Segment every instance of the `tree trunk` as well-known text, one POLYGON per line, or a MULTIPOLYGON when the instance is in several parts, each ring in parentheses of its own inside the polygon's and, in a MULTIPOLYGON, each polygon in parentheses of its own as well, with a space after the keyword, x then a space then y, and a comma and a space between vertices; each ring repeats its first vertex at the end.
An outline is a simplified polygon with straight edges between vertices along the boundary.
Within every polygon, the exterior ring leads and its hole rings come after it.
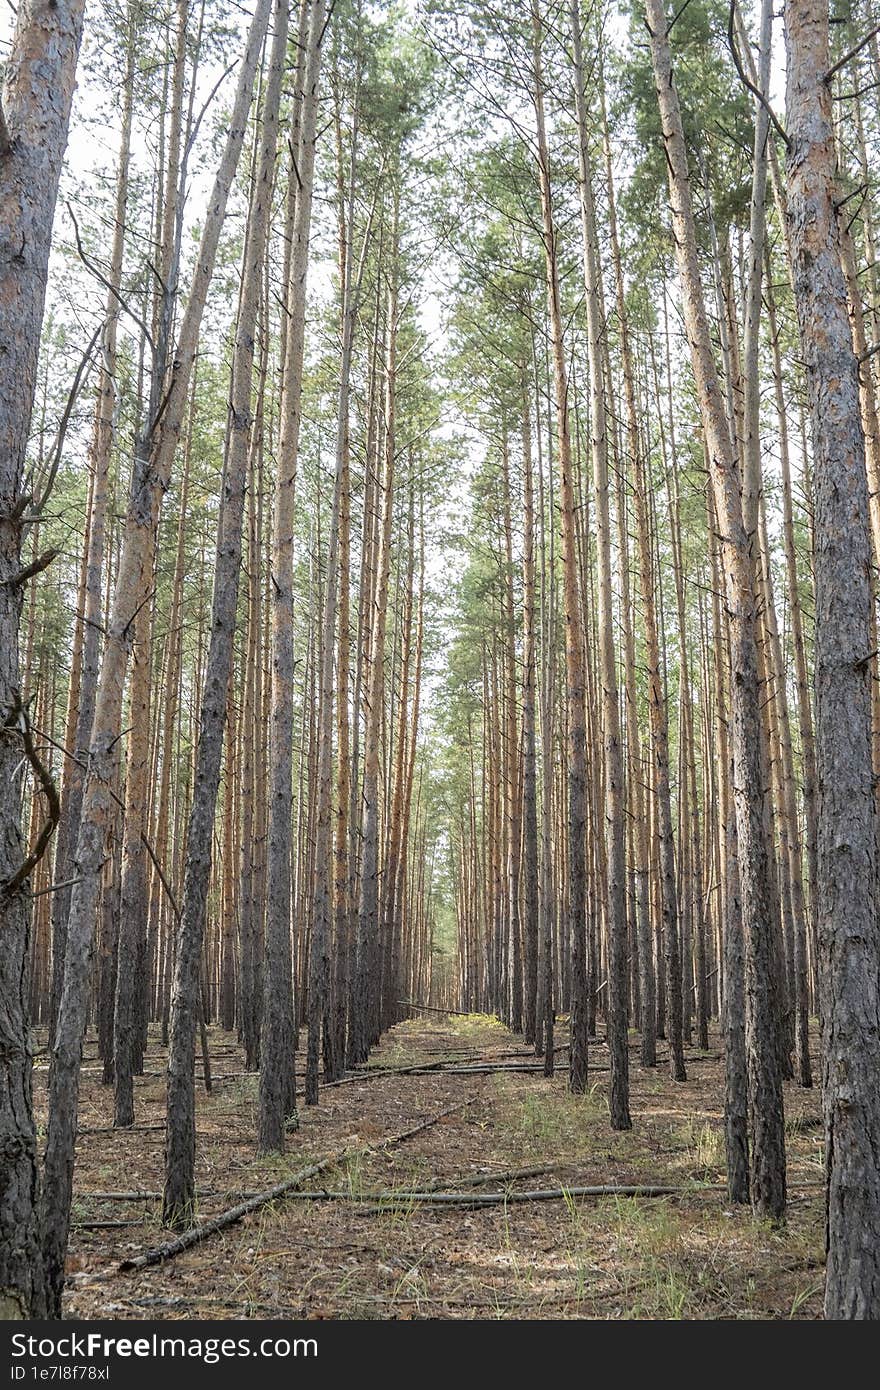
MULTIPOLYGON (((619 242, 609 133, 605 107, 604 81, 600 86, 608 198, 609 232, 615 281, 616 303, 620 336, 621 366, 624 380, 627 438, 637 523, 642 597, 644 607, 649 669, 659 671, 653 589, 651 580, 644 473, 624 282, 619 242), (653 660, 649 637, 652 631, 654 644, 653 660)), ((641 1017, 641 1063, 644 1068, 656 1066, 656 991, 650 921, 647 801, 643 789, 644 770, 642 762, 638 712, 636 705, 634 637, 631 631, 627 649, 627 734, 634 799, 634 825, 636 925, 641 1017)), ((684 1066, 679 1029, 677 1054, 673 1061, 673 1070, 680 1073, 677 1079, 683 1079, 684 1066)))
POLYGON ((523 473, 523 675, 522 698, 523 790, 523 907, 524 967, 524 1034, 527 1045, 541 1046, 537 1025, 539 917, 539 888, 536 739, 535 564, 535 521, 531 418, 527 370, 523 368, 521 381, 523 473))
MULTIPOLYGON (((334 653, 340 588, 345 602, 340 614, 346 629, 340 628, 340 647, 348 645, 348 592, 350 481, 350 400, 352 351, 364 261, 369 237, 368 225, 359 266, 352 267, 351 245, 346 238, 341 267, 341 315, 342 323, 334 487, 331 508, 324 601, 319 646, 321 668, 316 799, 315 873, 309 965, 308 1030, 305 1094, 306 1104, 317 1104, 319 1063, 323 1028, 328 1080, 336 1073, 335 1040, 329 1025, 331 985, 330 958, 333 921, 345 923, 348 870, 347 819, 349 788, 343 776, 340 797, 341 826, 338 820, 334 840, 332 794, 333 772, 334 653), (347 571, 340 586, 341 564, 347 571)), ((339 210, 351 236, 355 209, 357 126, 352 137, 350 183, 347 211, 339 210)), ((344 743, 347 743, 347 717, 342 717, 342 706, 347 704, 347 658, 340 657, 343 684, 337 692, 344 743)))
POLYGON ((575 102, 577 125, 590 378, 590 425, 598 552, 598 611, 605 789, 604 817, 607 842, 608 975, 607 1040, 611 1063, 610 1118, 612 1129, 630 1129, 628 1070, 628 1000, 625 826, 625 793, 614 628, 608 459, 602 349, 605 327, 599 251, 588 137, 588 124, 581 45, 581 22, 578 0, 570 0, 570 20, 574 59, 575 102))
POLYGON ((291 175, 298 183, 287 294, 278 467, 272 537, 271 647, 272 667, 269 760, 270 770, 263 1025, 261 1044, 260 1102, 258 1140, 261 1152, 283 1149, 285 1119, 295 1108, 293 988, 290 952, 291 890, 292 753, 294 713, 293 586, 293 541, 295 492, 299 451, 306 299, 321 51, 326 6, 323 0, 316 0, 309 17, 303 12, 308 34, 299 34, 300 49, 306 53, 301 107, 299 148, 294 148, 291 175))
MULTIPOLYGON (((218 525, 209 651, 202 692, 191 809, 187 833, 183 897, 178 934, 171 1011, 168 1081, 166 1164, 163 1223, 178 1228, 192 1223, 195 1197, 195 1032, 199 1002, 199 980, 217 798, 220 780, 225 716, 230 682, 241 563, 244 507, 247 484, 255 335, 272 195, 281 88, 287 44, 287 0, 274 0, 274 30, 262 116, 261 138, 245 248, 245 263, 233 361, 225 473, 218 525)), ((260 17, 264 32, 269 14, 260 17)))
POLYGON ((42 1232, 49 1312, 59 1315, 71 1202, 80 1061, 87 1014, 91 961, 100 876, 113 809, 113 752, 120 733, 123 688, 134 619, 149 597, 160 506, 168 481, 181 426, 198 336, 231 186, 240 153, 270 0, 261 0, 249 33, 224 150, 208 205, 191 292, 181 324, 171 381, 165 396, 161 418, 150 420, 135 462, 116 587, 96 694, 95 716, 80 832, 75 860, 79 876, 72 894, 62 995, 49 1084, 49 1114, 42 1209, 42 1232))
POLYGON ((20 712, 21 693, 18 638, 23 592, 20 582, 23 520, 32 499, 23 493, 24 467, 34 397, 52 227, 71 104, 83 19, 83 0, 20 0, 1 93, 4 134, 0 160, 0 439, 0 781, 4 801, 0 818, 0 1020, 0 1319, 41 1317, 44 1307, 36 1224, 37 1158, 31 1099, 31 1062, 27 989, 30 919, 26 880, 9 887, 28 852, 22 841, 19 765, 21 759, 20 712))
POLYGON ((378 1040, 379 968, 381 945, 379 936, 379 759, 384 707, 384 663, 392 526, 396 439, 395 420, 396 398, 396 346, 398 326, 398 189, 394 189, 393 198, 386 333, 384 436, 381 521, 379 526, 375 587, 368 613, 373 615, 364 632, 370 648, 364 745, 362 859, 358 921, 355 988, 356 1000, 353 1022, 352 1060, 356 1063, 365 1061, 370 1047, 378 1040))
POLYGON ((567 839, 567 916, 571 943, 570 956, 571 967, 569 1088, 576 1094, 587 1090, 589 1007, 586 917, 586 699, 585 640, 579 588, 580 565, 577 538, 577 503, 569 420, 568 374, 563 329, 557 254, 557 234, 553 214, 549 159, 544 112, 544 81, 541 48, 541 20, 537 5, 533 3, 533 77, 538 136, 538 169, 542 210, 542 223, 553 365, 560 480, 560 489, 569 755, 567 839))
POLYGON ((820 0, 788 0, 785 15, 787 61, 788 221, 796 303, 813 429, 815 522, 816 638, 815 676, 818 794, 818 917, 823 1100, 826 1141, 827 1221, 826 1318, 880 1319, 880 1105, 880 969, 875 893, 875 843, 871 750, 871 557, 865 447, 859 404, 859 366, 854 352, 841 254, 841 227, 832 126, 827 6, 820 0))
POLYGON ((663 0, 645 0, 668 171, 674 236, 693 369, 710 461, 710 474, 720 528, 726 599, 730 618, 732 683, 731 702, 732 746, 743 918, 746 925, 747 1043, 752 1134, 752 1201, 759 1214, 781 1220, 785 1209, 785 1158, 783 1099, 777 1047, 770 876, 763 814, 764 794, 760 755, 761 724, 755 605, 748 540, 743 520, 738 464, 731 442, 713 350, 701 281, 695 223, 682 122, 675 88, 663 0))

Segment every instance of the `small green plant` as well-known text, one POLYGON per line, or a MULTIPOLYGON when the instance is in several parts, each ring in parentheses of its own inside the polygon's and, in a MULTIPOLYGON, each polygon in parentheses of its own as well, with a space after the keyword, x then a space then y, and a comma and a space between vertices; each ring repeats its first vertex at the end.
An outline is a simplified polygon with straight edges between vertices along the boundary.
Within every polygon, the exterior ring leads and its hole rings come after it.
POLYGON ((705 1122, 701 1123, 692 1118, 684 1124, 677 1127, 675 1133, 683 1146, 688 1166, 699 1169, 708 1174, 714 1174, 724 1167, 724 1153, 723 1132, 719 1126, 705 1122))
POLYGON ((789 1318, 792 1319, 796 1317, 800 1310, 809 1299, 822 1291, 823 1285, 820 1283, 811 1287, 796 1291, 792 1303, 789 1318))
POLYGON ((343 1179, 346 1190, 352 1198, 359 1198, 363 1191, 363 1178, 364 1156, 360 1151, 356 1151, 347 1162, 343 1179))
POLYGON ((703 1124, 696 1137, 695 1149, 696 1153, 696 1164, 701 1168, 713 1171, 721 1166, 723 1159, 723 1138, 721 1130, 717 1127, 709 1124, 703 1124))
POLYGON ((415 1265, 405 1271, 396 1282, 392 1291, 390 1299, 390 1303, 393 1307, 399 1299, 405 1301, 414 1301, 418 1308, 422 1299, 426 1298, 428 1293, 426 1281, 419 1267, 415 1265))
POLYGON ((602 1088, 595 1084, 586 1094, 578 1095, 543 1089, 531 1091, 518 1102, 517 1126, 531 1148, 551 1152, 560 1159, 581 1157, 589 1128, 606 1108, 602 1088))
POLYGON ((668 1320, 680 1320, 684 1318, 690 1290, 685 1282, 680 1281, 675 1271, 670 1269, 666 1274, 665 1278, 658 1279, 658 1304, 668 1320))

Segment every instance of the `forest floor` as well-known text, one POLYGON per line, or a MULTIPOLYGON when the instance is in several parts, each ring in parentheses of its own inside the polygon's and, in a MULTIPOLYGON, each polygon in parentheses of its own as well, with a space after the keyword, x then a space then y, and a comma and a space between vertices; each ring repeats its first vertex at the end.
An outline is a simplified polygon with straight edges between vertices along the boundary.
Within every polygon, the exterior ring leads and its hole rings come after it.
MULTIPOLYGON (((125 1274, 117 1265, 169 1239, 159 1224, 164 1128, 164 1053, 151 1035, 145 1075, 136 1082, 137 1128, 112 1130, 112 1093, 102 1083, 93 1040, 87 1047, 82 1083, 74 1206, 65 1312, 68 1318, 675 1318, 813 1318, 820 1316, 823 1269, 822 1135, 818 1092, 786 1086, 790 1202, 786 1227, 777 1230, 726 1202, 722 1122, 723 1066, 716 1037, 708 1054, 687 1048, 688 1082, 674 1085, 663 1062, 652 1072, 639 1068, 637 1038, 631 1038, 632 1131, 615 1134, 607 1121, 607 1049, 593 1045, 591 1087, 583 1097, 567 1094, 564 1050, 554 1079, 537 1072, 378 1072, 420 1064, 522 1066, 535 1061, 519 1039, 491 1018, 436 1016, 401 1023, 386 1036, 356 1079, 322 1090, 320 1106, 303 1108, 284 1155, 259 1159, 254 1144, 258 1078, 241 1072, 242 1056, 230 1035, 210 1029, 213 1092, 199 1091, 197 1166, 200 1220, 291 1176, 312 1161, 346 1151, 347 1157, 294 1191, 164 1264, 125 1274), (682 1190, 659 1197, 573 1196, 570 1188, 593 1186, 672 1186, 682 1190), (491 1206, 431 1205, 408 1194, 435 1191, 509 1195, 491 1206), (391 1147, 380 1143, 452 1108, 452 1112, 391 1147), (562 1199, 516 1201, 515 1193, 562 1189, 562 1199)), ((45 1055, 37 1057, 35 1094, 39 1122, 45 1124, 45 1055)))

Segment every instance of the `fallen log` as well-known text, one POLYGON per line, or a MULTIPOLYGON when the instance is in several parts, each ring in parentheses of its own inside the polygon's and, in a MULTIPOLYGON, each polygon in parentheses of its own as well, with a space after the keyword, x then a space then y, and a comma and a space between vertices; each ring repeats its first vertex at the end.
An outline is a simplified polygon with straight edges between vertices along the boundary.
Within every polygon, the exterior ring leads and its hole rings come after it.
MULTIPOLYGON (((162 1196, 161 1191, 124 1191, 114 1192, 92 1191, 76 1191, 74 1195, 75 1201, 127 1202, 160 1200, 162 1196)), ((199 1196, 208 1195, 200 1193, 199 1196)))
MULTIPOLYGON (((439 1178, 427 1184, 423 1194, 430 1194, 444 1188, 447 1183, 452 1187, 475 1187, 490 1183, 511 1182, 542 1175, 558 1170, 560 1164, 507 1170, 481 1174, 464 1175, 451 1180, 439 1178)), ((390 1201, 399 1196, 410 1200, 415 1194, 410 1191, 363 1191, 359 1193, 346 1190, 319 1188, 313 1190, 299 1191, 289 1194, 289 1200, 304 1201, 330 1201, 369 1202, 390 1201)))
MULTIPOLYGON (((486 1063, 458 1065, 450 1065, 435 1069, 445 1075, 472 1075, 502 1073, 518 1074, 523 1073, 544 1074, 544 1068, 543 1063, 524 1062, 520 1063, 501 1062, 499 1063, 486 1063)), ((610 1069, 608 1064, 602 1063, 589 1065, 589 1072, 607 1071, 610 1069)))
MULTIPOLYGON (((102 1191, 76 1191, 75 1200, 79 1202, 117 1202, 122 1203, 153 1202, 162 1200, 163 1194, 161 1190, 139 1190, 135 1191, 106 1192, 102 1191)), ((237 1190, 228 1188, 198 1189, 195 1196, 200 1199, 223 1198, 227 1200, 234 1198, 243 1199, 259 1195, 261 1189, 251 1189, 237 1190)))
POLYGON ((702 1186, 674 1185, 616 1185, 576 1186, 523 1192, 511 1191, 499 1191, 488 1193, 447 1192, 434 1190, 389 1192, 381 1194, 362 1194, 351 1199, 358 1205, 360 1214, 383 1214, 399 1205, 450 1206, 472 1209, 510 1204, 568 1200, 573 1198, 632 1197, 646 1198, 723 1193, 727 1192, 726 1183, 702 1186))
POLYGON ((72 1221, 71 1230, 92 1230, 139 1226, 144 1224, 145 1218, 139 1219, 93 1220, 72 1221))
POLYGON ((326 1089, 354 1083, 359 1081, 397 1075, 424 1074, 443 1069, 457 1061, 462 1062, 466 1061, 468 1056, 472 1056, 476 1059, 479 1054, 466 1054, 462 1057, 450 1060, 446 1057, 429 1062, 423 1062, 398 1066, 365 1066, 354 1071, 335 1081, 322 1083, 322 1088, 326 1089))
MULTIPOLYGON (((460 1011, 452 1009, 446 1009, 417 1003, 413 1001, 398 1001, 398 1006, 435 1013, 447 1016, 474 1017, 474 1015, 466 1011, 460 1011)), ((489 1015, 482 1015, 488 1018, 494 1017, 489 1015)))
MULTIPOLYGON (((431 1074, 454 1075, 477 1075, 499 1073, 525 1073, 544 1074, 544 1063, 522 1062, 484 1062, 466 1063, 448 1062, 421 1063, 399 1068, 368 1068, 358 1073, 324 1085, 324 1089, 370 1079, 378 1079, 399 1075, 426 1075, 431 1074)), ((595 1063, 589 1067, 590 1072, 609 1071, 608 1063, 595 1063)))
POLYGON ((449 1190, 472 1186, 481 1186, 492 1182, 505 1183, 548 1174, 557 1170, 564 1165, 557 1163, 555 1164, 464 1175, 450 1181, 445 1179, 439 1178, 428 1184, 426 1190, 431 1191, 445 1188, 449 1190))
POLYGON ((439 1191, 429 1186, 423 1190, 353 1191, 334 1189, 315 1189, 289 1193, 289 1200, 308 1202, 338 1201, 356 1205, 362 1214, 382 1214, 401 1206, 417 1205, 428 1206, 452 1206, 473 1209, 515 1203, 528 1203, 584 1197, 597 1197, 617 1196, 651 1198, 674 1196, 726 1193, 727 1185, 716 1184, 701 1186, 676 1185, 602 1186, 578 1186, 522 1192, 509 1190, 486 1193, 472 1193, 456 1191, 439 1191))
POLYGON ((185 1231, 178 1237, 139 1256, 124 1260, 118 1266, 119 1272, 133 1272, 164 1262, 234 1224, 252 1212, 295 1191, 308 1179, 364 1153, 392 1148, 417 1135, 451 1114, 459 1112, 474 1103, 474 1097, 466 1101, 438 1112, 416 1125, 398 1134, 390 1136, 376 1144, 359 1145, 328 1156, 300 1170, 290 1178, 206 1221, 185 1231))
MULTIPOLYGON (((544 1058, 544 1050, 542 1046, 540 1053, 536 1053, 534 1048, 523 1048, 494 1054, 491 1060, 495 1061, 513 1059, 535 1058, 537 1056, 544 1058)), ((556 1054, 569 1050, 570 1044, 566 1042, 554 1047, 553 1052, 556 1054)))
POLYGON ((151 1123, 149 1124, 136 1124, 124 1127, 115 1126, 97 1127, 85 1127, 78 1129, 77 1137, 117 1134, 126 1135, 124 1134, 151 1132, 163 1132, 166 1128, 165 1123, 151 1123))
MULTIPOLYGON (((521 1192, 508 1190, 489 1193, 474 1193, 428 1190, 388 1192, 381 1194, 366 1193, 344 1198, 358 1205, 359 1214, 384 1214, 400 1205, 451 1206, 472 1209, 502 1205, 588 1198, 621 1197, 650 1199, 672 1196, 698 1197, 705 1195, 727 1194, 727 1184, 716 1183, 697 1185, 606 1185, 576 1186, 521 1192)), ((805 1190, 813 1187, 822 1188, 824 1183, 797 1183, 791 1190, 805 1190)))

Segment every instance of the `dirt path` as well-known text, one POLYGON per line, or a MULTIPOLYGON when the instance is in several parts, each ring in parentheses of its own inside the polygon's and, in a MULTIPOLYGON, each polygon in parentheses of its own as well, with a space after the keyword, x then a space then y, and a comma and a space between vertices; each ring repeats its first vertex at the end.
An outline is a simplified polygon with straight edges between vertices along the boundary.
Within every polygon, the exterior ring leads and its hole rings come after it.
MULTIPOLYGON (((810 1125, 819 1099, 792 1087, 788 1094, 792 1199, 787 1230, 773 1231, 726 1205, 720 1115, 723 1078, 717 1045, 710 1054, 689 1053, 689 1082, 673 1087, 662 1064, 653 1074, 632 1069, 634 1131, 614 1135, 607 1119, 605 1048, 593 1047, 594 1083, 589 1095, 567 1095, 564 1056, 556 1079, 524 1071, 453 1074, 446 1070, 370 1075, 323 1091, 320 1106, 303 1111, 284 1158, 258 1159, 254 1152, 256 1077, 240 1075, 241 1057, 228 1035, 211 1030, 216 1089, 198 1100, 200 1216, 208 1217, 289 1176, 309 1162, 344 1149, 367 1149, 305 1186, 345 1196, 322 1200, 291 1196, 259 1211, 166 1264, 129 1275, 118 1272, 118 1262, 163 1242, 155 1198, 112 1200, 94 1193, 156 1193, 161 1186, 164 1092, 161 1051, 151 1042, 147 1075, 137 1082, 139 1130, 110 1131, 111 1099, 87 1050, 66 1316, 259 1318, 568 1317, 816 1317, 821 1307, 822 1257, 821 1132, 810 1125), (463 1190, 516 1192, 611 1184, 685 1186, 686 1193, 656 1198, 610 1197, 502 1204, 475 1209, 423 1205, 403 1196, 377 1204, 368 1194, 463 1190), (366 1148, 464 1100, 470 1103, 391 1150, 366 1148), (472 1182, 511 1170, 529 1170, 520 1177, 472 1182)), ((491 1019, 437 1017, 400 1024, 371 1057, 370 1067, 525 1065, 531 1060, 522 1043, 491 1019)), ((36 1098, 42 1102, 45 1072, 40 1071, 36 1098)))

